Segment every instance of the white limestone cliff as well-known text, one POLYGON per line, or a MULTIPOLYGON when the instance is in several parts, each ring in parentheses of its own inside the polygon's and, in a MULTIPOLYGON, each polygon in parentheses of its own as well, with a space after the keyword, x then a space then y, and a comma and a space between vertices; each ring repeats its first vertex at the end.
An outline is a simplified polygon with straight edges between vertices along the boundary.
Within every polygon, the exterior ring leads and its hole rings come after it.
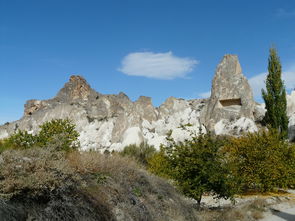
MULTIPOLYGON (((162 144, 166 144, 166 136, 169 131, 176 142, 189 138, 191 134, 205 133, 209 130, 218 134, 240 135, 245 132, 255 132, 260 127, 259 123, 263 118, 265 111, 264 105, 255 103, 253 99, 252 92, 247 80, 243 75, 237 56, 231 55, 225 55, 218 67, 212 85, 211 95, 210 99, 198 99, 188 100, 171 97, 158 107, 152 105, 151 98, 142 96, 137 101, 133 102, 123 93, 116 95, 103 95, 93 90, 82 76, 72 76, 54 98, 47 100, 29 100, 25 105, 24 116, 19 120, 0 126, 0 139, 5 138, 19 129, 37 133, 40 125, 53 119, 60 119, 70 118, 76 124, 76 128, 80 135, 81 150, 98 149, 102 151, 107 150, 120 150, 127 145, 145 142, 158 148, 162 144), (182 127, 186 125, 186 131, 182 127)), ((290 117, 289 132, 291 139, 295 139, 295 91, 287 96, 288 106, 288 116, 290 117)))

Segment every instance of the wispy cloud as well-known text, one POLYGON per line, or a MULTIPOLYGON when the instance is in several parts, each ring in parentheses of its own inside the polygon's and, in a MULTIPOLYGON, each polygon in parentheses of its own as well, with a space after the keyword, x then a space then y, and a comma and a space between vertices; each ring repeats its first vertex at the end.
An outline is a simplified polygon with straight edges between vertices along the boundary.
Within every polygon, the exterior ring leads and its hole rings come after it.
MULTIPOLYGON (((261 98, 261 90, 264 89, 265 89, 265 82, 267 74, 267 72, 265 72, 256 75, 248 79, 248 81, 252 89, 254 98, 258 100, 262 99, 261 98)), ((292 66, 282 73, 282 78, 284 82, 285 86, 287 90, 293 90, 295 87, 295 65, 293 66, 292 66)), ((203 93, 197 94, 202 98, 206 98, 210 97, 211 93, 212 92, 208 91, 203 93)))
POLYGON ((288 18, 295 17, 295 8, 294 10, 290 10, 288 11, 282 8, 278 9, 276 12, 276 16, 280 18, 288 18))
POLYGON ((265 73, 261 73, 252 77, 248 80, 250 85, 252 89, 254 98, 259 99, 261 96, 261 92, 262 88, 265 89, 265 81, 267 74, 267 72, 263 72, 265 73))
MULTIPOLYGON (((261 73, 249 79, 249 83, 252 88, 254 97, 257 99, 260 99, 261 97, 261 90, 262 88, 265 89, 265 82, 267 74, 266 71, 265 73, 261 73)), ((295 66, 293 66, 291 67, 282 73, 282 78, 284 81, 285 86, 287 90, 291 90, 295 88, 295 66)))
POLYGON ((199 94, 198 93, 199 97, 204 98, 209 98, 211 95, 211 91, 206 91, 208 92, 204 92, 199 94))
POLYGON ((175 56, 172 52, 163 53, 145 52, 134 52, 136 53, 131 53, 125 56, 122 61, 122 66, 118 70, 123 73, 127 75, 136 76, 141 76, 150 78, 163 79, 172 79, 180 77, 184 77, 190 72, 194 69, 195 65, 196 65, 200 62, 196 60, 189 58, 184 58, 175 56))

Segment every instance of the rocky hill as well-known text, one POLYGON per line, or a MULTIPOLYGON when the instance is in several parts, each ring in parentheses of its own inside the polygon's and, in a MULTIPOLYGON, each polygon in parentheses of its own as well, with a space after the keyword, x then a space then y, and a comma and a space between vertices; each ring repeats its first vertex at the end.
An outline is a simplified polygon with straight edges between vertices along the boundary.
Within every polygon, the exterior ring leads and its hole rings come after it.
MULTIPOLYGON (((171 97, 158 107, 154 107, 149 97, 142 96, 133 103, 123 92, 116 95, 105 95, 93 90, 82 76, 72 76, 54 98, 47 100, 28 100, 25 105, 24 115, 20 120, 0 126, 0 138, 5 138, 19 129, 26 130, 36 133, 39 129, 38 125, 55 118, 70 118, 75 123, 80 134, 80 140, 82 149, 118 150, 129 144, 145 142, 158 148, 161 143, 165 143, 165 136, 171 129, 174 140, 180 140, 189 136, 191 132, 199 133, 200 129, 203 133, 210 130, 218 134, 230 134, 237 135, 246 131, 255 131, 260 127, 259 122, 262 118, 265 111, 263 106, 254 102, 252 92, 247 80, 243 74, 237 55, 225 55, 216 70, 215 76, 212 82, 211 96, 207 99, 198 99, 188 100, 171 97), (188 131, 184 131, 180 126, 188 125, 188 131)), ((294 138, 295 118, 295 92, 288 96, 288 112, 290 119, 290 139, 294 138)))

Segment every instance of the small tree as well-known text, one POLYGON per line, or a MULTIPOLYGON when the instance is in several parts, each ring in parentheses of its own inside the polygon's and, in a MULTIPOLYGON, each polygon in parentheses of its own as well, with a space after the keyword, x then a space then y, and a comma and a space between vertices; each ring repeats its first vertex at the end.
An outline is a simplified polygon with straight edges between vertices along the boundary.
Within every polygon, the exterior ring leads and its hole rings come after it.
POLYGON ((277 188, 285 188, 294 186, 295 174, 295 145, 281 139, 281 134, 275 129, 268 130, 262 130, 258 132, 246 134, 240 137, 232 137, 226 145, 225 145, 223 150, 228 154, 226 159, 230 166, 232 174, 235 177, 239 180, 240 188, 242 192, 256 191, 261 192, 273 191, 277 188))
POLYGON ((40 126, 41 129, 38 135, 38 145, 42 147, 45 146, 51 146, 58 150, 66 150, 74 149, 79 147, 79 142, 78 140, 79 134, 75 129, 75 124, 73 124, 71 120, 67 119, 53 119, 53 120, 46 122, 40 126))
POLYGON ((266 81, 266 91, 262 88, 262 96, 265 102, 266 110, 267 110, 264 118, 264 122, 271 127, 279 130, 283 137, 287 136, 288 125, 287 110, 286 93, 284 84, 281 78, 282 72, 281 64, 275 48, 271 48, 269 57, 268 62, 268 73, 266 81))
MULTIPOLYGON (((169 176, 176 181, 177 185, 186 196, 196 199, 199 205, 200 205, 203 194, 210 192, 214 194, 218 198, 231 198, 235 192, 234 185, 234 181, 231 176, 226 164, 223 159, 224 159, 223 152, 219 150, 223 145, 224 141, 215 137, 210 134, 200 134, 202 135, 192 137, 192 139, 177 143, 170 137, 166 140, 170 141, 170 145, 162 146, 162 151, 164 151, 165 157, 161 156, 161 160, 165 159, 169 162, 162 165, 168 165, 169 176)), ((151 167, 155 169, 159 167, 151 167)), ((160 171, 161 174, 164 171, 160 171)))

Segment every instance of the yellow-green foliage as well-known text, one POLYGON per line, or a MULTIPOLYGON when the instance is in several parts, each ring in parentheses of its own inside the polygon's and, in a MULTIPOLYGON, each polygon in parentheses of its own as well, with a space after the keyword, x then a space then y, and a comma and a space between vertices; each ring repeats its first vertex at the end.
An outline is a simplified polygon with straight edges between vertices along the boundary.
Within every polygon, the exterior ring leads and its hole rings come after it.
POLYGON ((150 165, 150 171, 160 175, 166 175, 172 178, 180 189, 184 194, 197 200, 200 205, 202 195, 207 192, 215 193, 216 197, 229 198, 233 196, 235 189, 229 184, 234 182, 233 181, 230 176, 229 170, 223 160, 222 152, 219 151, 221 146, 223 145, 223 141, 209 134, 201 134, 203 135, 191 137, 193 139, 177 143, 168 135, 167 140, 171 142, 166 146, 162 146, 162 151, 154 156, 154 158, 149 161, 150 165))
POLYGON ((78 148, 79 144, 78 140, 79 134, 75 129, 75 125, 68 119, 62 120, 64 119, 55 119, 50 121, 46 122, 40 126, 41 130, 38 134, 34 135, 30 134, 26 131, 19 130, 15 133, 9 137, 0 141, 0 153, 7 149, 25 149, 35 147, 49 147, 53 148, 57 150, 68 150, 78 148))
POLYGON ((229 142, 225 145, 224 150, 227 154, 227 159, 231 167, 232 174, 240 180, 242 191, 271 191, 278 187, 286 187, 294 184, 295 147, 287 141, 282 140, 280 134, 276 130, 262 131, 255 133, 250 133, 241 137, 235 138, 231 138, 229 142))
POLYGON ((35 145, 37 141, 37 137, 31 134, 30 134, 26 131, 18 130, 17 132, 9 137, 7 141, 12 147, 17 148, 22 148, 24 149, 29 148, 35 145))
POLYGON ((18 131, 9 137, 4 139, 0 140, 0 153, 7 149, 14 148, 19 148, 24 149, 29 148, 35 145, 37 141, 36 136, 33 135, 28 133, 29 132, 25 131, 18 130, 18 131))
POLYGON ((6 139, 1 139, 0 142, 0 153, 1 153, 5 150, 10 148, 10 146, 8 142, 8 141, 7 137, 6 139))
POLYGON ((171 178, 172 169, 167 157, 162 147, 160 151, 155 153, 148 161, 148 170, 153 173, 159 176, 166 178, 171 178))
POLYGON ((50 145, 57 149, 64 150, 74 149, 80 146, 78 140, 79 134, 75 129, 75 124, 72 123, 71 120, 67 119, 63 120, 64 119, 54 119, 54 120, 46 122, 40 126, 41 130, 38 135, 38 145, 41 146, 46 146, 50 145))

